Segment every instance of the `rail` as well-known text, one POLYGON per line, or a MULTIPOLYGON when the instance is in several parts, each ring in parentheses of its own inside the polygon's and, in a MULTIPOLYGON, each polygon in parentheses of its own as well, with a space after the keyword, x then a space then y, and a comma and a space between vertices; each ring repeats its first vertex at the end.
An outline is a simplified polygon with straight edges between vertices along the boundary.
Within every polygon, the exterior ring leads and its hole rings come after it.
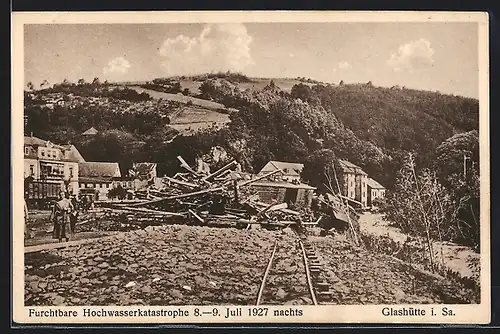
MULTIPOLYGON (((309 293, 312 301, 314 305, 318 305, 318 303, 312 280, 307 253, 304 247, 303 241, 299 239, 299 244, 301 249, 301 253, 305 269, 306 280, 309 293)), ((257 306, 261 305, 263 293, 265 289, 266 284, 270 271, 273 266, 273 261, 274 261, 278 244, 278 240, 276 240, 265 271, 262 280, 257 297, 256 304, 257 306)))

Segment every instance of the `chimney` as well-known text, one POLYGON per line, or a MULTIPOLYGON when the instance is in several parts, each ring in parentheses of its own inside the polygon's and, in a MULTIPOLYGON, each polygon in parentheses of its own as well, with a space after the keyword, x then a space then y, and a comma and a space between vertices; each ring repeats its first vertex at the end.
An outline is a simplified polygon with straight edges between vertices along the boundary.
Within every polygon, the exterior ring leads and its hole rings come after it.
POLYGON ((33 132, 30 132, 30 137, 33 137, 33 132))

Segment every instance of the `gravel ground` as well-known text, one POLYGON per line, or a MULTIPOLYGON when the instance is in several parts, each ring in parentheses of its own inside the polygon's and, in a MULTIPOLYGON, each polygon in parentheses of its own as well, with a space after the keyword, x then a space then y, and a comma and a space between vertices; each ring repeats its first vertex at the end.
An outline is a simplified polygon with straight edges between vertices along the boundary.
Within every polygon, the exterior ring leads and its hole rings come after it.
MULTIPOLYGON (((272 305, 313 305, 307 285, 307 281, 301 250, 298 239, 290 229, 285 229, 285 233, 280 235, 273 263, 266 281, 262 297, 261 304, 272 305)), ((272 246, 268 253, 270 257, 272 246)))
MULTIPOLYGON (((251 305, 255 303, 260 283, 277 236, 280 241, 276 256, 276 263, 263 297, 263 304, 308 304, 305 278, 296 236, 290 233, 258 229, 242 230, 231 228, 200 227, 176 225, 152 227, 141 230, 119 233, 104 240, 61 249, 25 254, 25 305, 80 305, 93 306, 116 305, 251 305)), ((324 271, 332 287, 339 293, 337 297, 340 304, 371 304, 403 302, 446 302, 447 298, 435 283, 423 278, 412 278, 405 268, 390 261, 388 257, 355 249, 346 243, 327 237, 311 237, 316 248, 326 264, 324 271), (413 280, 417 289, 413 293, 413 280)))
POLYGON ((326 264, 323 274, 329 284, 336 293, 335 299, 342 304, 418 304, 445 303, 456 304, 471 303, 467 289, 420 273, 413 270, 406 265, 384 254, 378 254, 356 247, 340 238, 328 237, 321 238, 315 237, 309 237, 313 243, 326 264))

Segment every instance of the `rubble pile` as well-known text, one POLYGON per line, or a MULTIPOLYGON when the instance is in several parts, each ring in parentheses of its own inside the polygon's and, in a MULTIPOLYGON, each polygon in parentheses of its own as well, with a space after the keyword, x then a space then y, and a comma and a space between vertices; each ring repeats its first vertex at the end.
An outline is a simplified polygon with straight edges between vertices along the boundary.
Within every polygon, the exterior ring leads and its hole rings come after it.
POLYGON ((107 211, 107 217, 115 221, 114 228, 122 228, 130 230, 151 225, 186 223, 193 225, 223 226, 245 228, 253 224, 265 225, 269 228, 284 227, 292 225, 316 225, 319 221, 310 210, 297 211, 289 209, 287 203, 263 203, 259 201, 259 196, 250 192, 248 185, 283 171, 277 170, 261 176, 252 178, 240 172, 235 172, 237 162, 233 161, 214 172, 209 174, 201 174, 194 171, 179 155, 178 160, 187 173, 179 173, 172 177, 161 177, 161 184, 154 182, 136 193, 137 200, 119 202, 113 201, 101 203, 101 207, 107 211))

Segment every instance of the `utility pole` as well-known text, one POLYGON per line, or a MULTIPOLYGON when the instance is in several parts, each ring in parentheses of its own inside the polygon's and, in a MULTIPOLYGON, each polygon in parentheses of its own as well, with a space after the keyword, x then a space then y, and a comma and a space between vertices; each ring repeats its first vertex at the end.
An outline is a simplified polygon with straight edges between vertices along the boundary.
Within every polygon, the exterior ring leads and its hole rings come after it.
POLYGON ((464 160, 463 158, 463 171, 464 179, 466 178, 467 164, 467 160, 470 160, 470 157, 465 154, 463 156, 464 160))

